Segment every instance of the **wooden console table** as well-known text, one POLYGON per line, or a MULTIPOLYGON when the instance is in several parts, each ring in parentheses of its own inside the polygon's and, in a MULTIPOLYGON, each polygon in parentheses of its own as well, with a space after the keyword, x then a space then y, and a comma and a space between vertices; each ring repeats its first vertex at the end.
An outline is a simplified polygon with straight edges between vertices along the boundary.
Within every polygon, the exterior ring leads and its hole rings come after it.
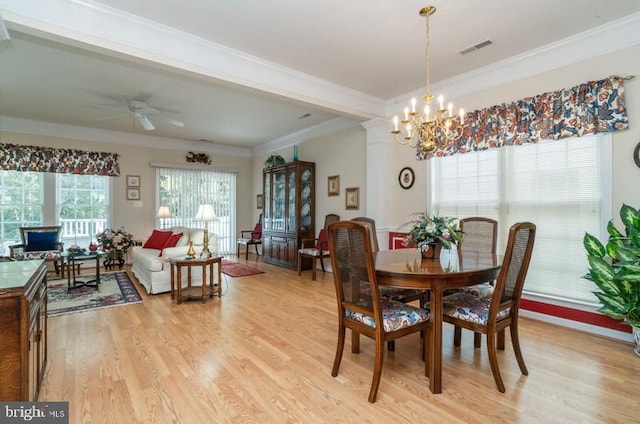
POLYGON ((171 299, 177 298, 177 304, 181 304, 183 300, 192 299, 201 299, 204 304, 207 297, 212 297, 215 295, 221 296, 222 292, 221 286, 222 280, 221 264, 222 256, 203 259, 170 259, 171 269, 171 299), (202 287, 192 286, 192 267, 202 267, 202 287), (182 268, 187 267, 187 287, 182 288, 182 268), (213 264, 217 264, 218 274, 218 284, 215 286, 213 277, 214 269, 213 264), (207 296, 207 267, 209 270, 209 292, 207 296))

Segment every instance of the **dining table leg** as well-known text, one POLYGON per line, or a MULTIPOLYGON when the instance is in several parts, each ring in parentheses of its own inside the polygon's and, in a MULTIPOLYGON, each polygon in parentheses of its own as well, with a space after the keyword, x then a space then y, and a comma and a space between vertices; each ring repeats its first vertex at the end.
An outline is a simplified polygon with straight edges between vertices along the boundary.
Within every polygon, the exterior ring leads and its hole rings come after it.
POLYGON ((442 302, 443 298, 443 288, 436 284, 431 291, 431 322, 432 320, 431 338, 429 342, 429 350, 428 354, 430 374, 430 389, 433 394, 439 394, 442 390, 442 332, 443 320, 442 318, 443 306, 442 302))

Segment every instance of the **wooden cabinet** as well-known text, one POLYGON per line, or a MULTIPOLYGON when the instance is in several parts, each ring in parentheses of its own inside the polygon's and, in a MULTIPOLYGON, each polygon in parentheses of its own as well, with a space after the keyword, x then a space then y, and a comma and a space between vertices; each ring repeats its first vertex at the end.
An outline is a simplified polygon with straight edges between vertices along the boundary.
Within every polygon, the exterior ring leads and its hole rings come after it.
MULTIPOLYGON (((268 263, 284 266, 293 269, 297 269, 297 251, 301 245, 301 238, 315 238, 315 162, 296 161, 263 170, 263 192, 264 198, 262 243, 263 247, 263 260, 268 263)), ((306 264, 303 268, 311 266, 306 264)))
POLYGON ((0 401, 36 401, 38 396, 47 360, 47 294, 46 267, 43 260, 28 260, 15 262, 0 262, 0 401))

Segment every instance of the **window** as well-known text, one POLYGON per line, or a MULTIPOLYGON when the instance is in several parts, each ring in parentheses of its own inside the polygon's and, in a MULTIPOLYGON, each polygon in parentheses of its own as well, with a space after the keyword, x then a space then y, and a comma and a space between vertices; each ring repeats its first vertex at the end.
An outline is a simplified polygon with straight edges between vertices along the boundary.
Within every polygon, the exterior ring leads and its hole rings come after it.
POLYGON ((107 226, 109 214, 109 176, 64 174, 56 174, 57 212, 58 221, 62 227, 62 238, 66 245, 76 244, 82 246, 88 246, 95 235, 104 230, 107 226))
POLYGON ((157 188, 156 200, 157 198, 156 210, 161 206, 169 206, 171 217, 157 220, 157 225, 166 227, 181 226, 206 228, 218 236, 218 249, 221 254, 233 253, 236 247, 235 243, 236 225, 235 219, 236 213, 236 174, 231 172, 157 168, 156 174, 157 188), (200 204, 212 204, 216 217, 216 221, 209 223, 193 221, 200 204))
POLYGON ((83 246, 88 245, 92 237, 108 224, 109 208, 110 177, 83 175, 9 171, 1 170, 0 178, 0 255, 9 255, 8 246, 21 243, 19 228, 25 226, 54 225, 62 225, 62 240, 66 245, 77 244, 83 246))
POLYGON ((40 225, 43 221, 42 193, 43 181, 42 174, 34 172, 0 171, 0 256, 9 256, 8 245, 19 244, 21 240, 19 228, 23 226, 40 225))
POLYGON ((545 141, 535 144, 488 150, 432 159, 430 165, 431 206, 441 214, 460 217, 485 216, 498 220, 500 238, 497 249, 503 252, 510 225, 522 221, 530 221, 538 225, 534 250, 525 286, 525 293, 575 303, 595 305, 599 302, 592 293, 594 288, 592 283, 582 278, 588 266, 582 241, 586 231, 606 240, 606 224, 611 214, 609 185, 611 169, 610 152, 610 135, 596 135, 555 141, 545 141))

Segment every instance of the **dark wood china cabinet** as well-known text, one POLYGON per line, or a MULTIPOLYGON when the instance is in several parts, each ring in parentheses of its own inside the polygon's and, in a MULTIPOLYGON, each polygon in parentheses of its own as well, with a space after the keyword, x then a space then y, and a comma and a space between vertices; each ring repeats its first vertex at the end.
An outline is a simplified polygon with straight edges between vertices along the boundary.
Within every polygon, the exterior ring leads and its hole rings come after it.
MULTIPOLYGON (((269 168, 263 169, 263 190, 264 200, 262 241, 263 245, 263 258, 265 262, 286 267, 293 269, 297 269, 297 251, 301 245, 301 238, 315 238, 315 162, 296 161, 269 168)), ((309 264, 304 264, 306 269, 309 264)))

